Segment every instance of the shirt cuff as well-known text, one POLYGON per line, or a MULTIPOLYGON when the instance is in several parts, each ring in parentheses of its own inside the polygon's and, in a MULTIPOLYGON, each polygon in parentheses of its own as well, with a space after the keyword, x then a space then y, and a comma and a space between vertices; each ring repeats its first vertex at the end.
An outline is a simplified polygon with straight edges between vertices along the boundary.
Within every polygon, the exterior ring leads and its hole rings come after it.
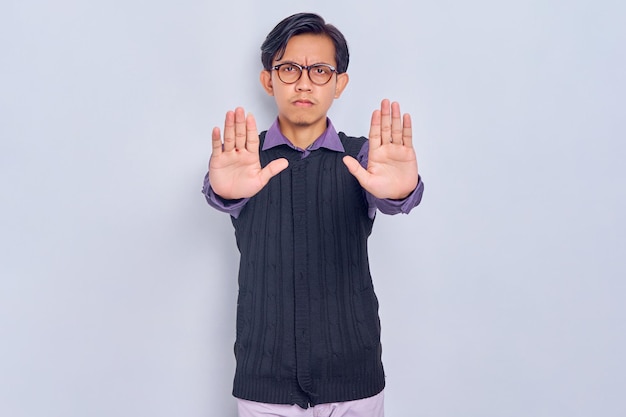
POLYGON ((246 198, 230 200, 223 198, 214 192, 210 185, 208 174, 205 177, 202 191, 209 205, 217 210, 228 214, 235 218, 237 218, 249 199, 246 198))
POLYGON ((377 209, 382 213, 392 215, 402 213, 407 214, 414 208, 420 204, 422 197, 424 188, 424 184, 418 175, 418 183, 416 187, 406 198, 398 200, 390 199, 379 199, 368 193, 369 207, 369 214, 372 219, 377 209))

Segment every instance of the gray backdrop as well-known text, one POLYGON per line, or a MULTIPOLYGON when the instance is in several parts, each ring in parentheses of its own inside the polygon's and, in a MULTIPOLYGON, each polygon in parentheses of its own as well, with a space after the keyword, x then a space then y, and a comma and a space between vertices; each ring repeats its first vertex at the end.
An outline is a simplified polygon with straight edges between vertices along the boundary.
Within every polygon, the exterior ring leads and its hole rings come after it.
POLYGON ((0 7, 0 211, 0 415, 10 417, 235 416, 231 395, 237 256, 229 217, 208 208, 200 192, 210 150, 210 128, 222 124, 224 112, 240 104, 257 115, 259 127, 267 128, 276 110, 258 83, 260 43, 281 18, 298 11, 316 11, 343 30, 351 46, 350 85, 329 114, 338 128, 354 136, 367 134, 371 112, 384 97, 399 101, 415 122, 415 143, 426 190, 422 205, 408 216, 378 217, 371 243, 371 263, 381 307, 388 416, 468 417, 617 416, 626 415, 625 306, 626 193, 624 187, 626 67, 624 1, 383 1, 275 1, 271 2, 149 1, 7 0, 0 7))

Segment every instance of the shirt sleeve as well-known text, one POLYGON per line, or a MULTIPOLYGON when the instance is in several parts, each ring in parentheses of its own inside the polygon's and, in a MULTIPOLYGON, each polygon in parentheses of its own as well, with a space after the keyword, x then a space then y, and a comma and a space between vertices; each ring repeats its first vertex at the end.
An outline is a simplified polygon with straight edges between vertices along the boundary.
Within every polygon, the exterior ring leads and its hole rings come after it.
MULTIPOLYGON (((420 176, 418 176, 418 183, 416 187, 406 198, 398 200, 390 199, 380 199, 365 191, 368 204, 368 214, 370 218, 374 218, 377 209, 384 214, 392 215, 402 213, 407 214, 414 208, 420 204, 423 195, 424 185, 420 176)), ((369 141, 365 141, 357 157, 357 159, 364 168, 367 168, 369 149, 369 141)))
POLYGON ((224 199, 215 193, 210 186, 209 177, 209 172, 205 176, 202 191, 209 205, 217 210, 228 214, 235 218, 237 218, 249 199, 247 198, 231 200, 224 199))

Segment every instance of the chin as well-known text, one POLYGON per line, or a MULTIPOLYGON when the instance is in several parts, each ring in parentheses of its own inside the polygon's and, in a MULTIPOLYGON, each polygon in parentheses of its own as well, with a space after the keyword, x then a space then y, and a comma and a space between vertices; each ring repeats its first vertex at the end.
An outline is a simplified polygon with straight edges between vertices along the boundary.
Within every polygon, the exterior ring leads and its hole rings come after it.
POLYGON ((312 126, 320 122, 320 118, 319 117, 315 117, 311 115, 297 115, 297 116, 291 119, 291 121, 294 126, 303 127, 307 127, 312 126))
POLYGON ((283 113, 283 120, 288 124, 295 127, 300 128, 307 128, 318 125, 322 120, 325 125, 326 121, 326 117, 325 115, 321 117, 317 114, 312 114, 305 112, 300 112, 293 114, 288 115, 283 113))
POLYGON ((314 124, 308 120, 300 119, 295 119, 292 124, 295 126, 302 127, 308 127, 314 124))

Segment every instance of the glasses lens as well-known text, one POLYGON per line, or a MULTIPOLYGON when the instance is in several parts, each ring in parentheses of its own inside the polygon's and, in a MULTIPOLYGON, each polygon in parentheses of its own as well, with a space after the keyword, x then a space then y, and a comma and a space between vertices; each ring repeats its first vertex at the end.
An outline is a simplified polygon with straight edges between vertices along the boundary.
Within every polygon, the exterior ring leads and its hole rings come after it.
POLYGON ((329 66, 325 65, 313 65, 309 70, 309 76, 312 82, 320 85, 325 84, 332 78, 333 70, 329 66))
POLYGON ((290 64, 284 64, 279 66, 277 70, 280 80, 286 83, 294 83, 300 78, 301 70, 300 68, 294 65, 290 64))

